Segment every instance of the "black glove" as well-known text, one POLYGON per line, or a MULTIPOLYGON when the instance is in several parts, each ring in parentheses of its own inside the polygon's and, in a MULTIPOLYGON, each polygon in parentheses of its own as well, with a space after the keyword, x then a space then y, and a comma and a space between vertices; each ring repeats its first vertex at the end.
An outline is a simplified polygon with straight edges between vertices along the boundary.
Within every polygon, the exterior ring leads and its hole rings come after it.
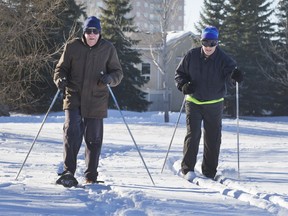
POLYGON ((184 95, 189 94, 191 94, 195 92, 196 86, 194 83, 190 82, 186 83, 182 86, 182 91, 184 95))
POLYGON ((65 77, 63 78, 59 78, 57 82, 57 88, 62 91, 64 91, 68 83, 67 79, 65 77))
POLYGON ((236 82, 241 83, 243 80, 243 73, 237 68, 236 68, 232 71, 231 78, 232 79, 236 81, 236 82))
POLYGON ((100 79, 101 82, 106 85, 111 83, 112 81, 112 77, 108 74, 106 73, 102 75, 100 79))

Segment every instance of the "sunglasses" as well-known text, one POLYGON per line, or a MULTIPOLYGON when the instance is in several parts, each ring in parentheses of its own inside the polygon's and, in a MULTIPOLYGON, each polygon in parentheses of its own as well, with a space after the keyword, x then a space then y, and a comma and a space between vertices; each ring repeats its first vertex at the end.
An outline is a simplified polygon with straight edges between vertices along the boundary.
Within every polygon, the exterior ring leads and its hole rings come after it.
POLYGON ((218 43, 218 41, 216 40, 202 40, 201 42, 204 47, 213 47, 217 45, 218 43))
POLYGON ((89 29, 89 28, 85 30, 86 35, 87 34, 91 34, 94 33, 96 35, 100 33, 98 29, 89 29))

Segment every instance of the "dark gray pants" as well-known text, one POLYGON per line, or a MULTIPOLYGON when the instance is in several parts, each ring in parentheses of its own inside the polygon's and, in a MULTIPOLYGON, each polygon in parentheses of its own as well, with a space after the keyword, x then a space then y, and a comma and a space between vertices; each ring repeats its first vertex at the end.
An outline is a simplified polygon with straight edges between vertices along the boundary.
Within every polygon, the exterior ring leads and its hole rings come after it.
POLYGON ((103 119, 87 118, 82 118, 79 108, 74 110, 65 110, 65 121, 63 129, 64 151, 63 157, 64 159, 64 171, 69 171, 74 174, 76 170, 77 162, 77 156, 79 152, 82 143, 83 135, 86 144, 85 149, 85 159, 86 165, 85 178, 92 180, 96 180, 98 175, 97 169, 98 167, 102 144, 103 138, 103 119))
POLYGON ((214 177, 217 171, 218 161, 221 142, 222 119, 223 109, 223 102, 215 103, 216 104, 197 105, 191 102, 186 102, 185 106, 186 116, 187 132, 184 143, 183 154, 183 159, 181 165, 182 173, 185 174, 189 171, 194 171, 194 168, 197 161, 197 156, 199 148, 199 144, 201 136, 201 127, 203 121, 204 135, 204 148, 202 166, 202 173, 206 176, 212 178, 214 177))

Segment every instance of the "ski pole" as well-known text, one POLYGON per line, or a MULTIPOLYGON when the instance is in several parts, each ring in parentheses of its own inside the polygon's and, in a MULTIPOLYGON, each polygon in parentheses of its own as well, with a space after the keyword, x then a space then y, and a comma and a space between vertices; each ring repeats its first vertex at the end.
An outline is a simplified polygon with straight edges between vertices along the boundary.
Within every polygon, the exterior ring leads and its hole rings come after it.
POLYGON ((239 145, 239 85, 237 81, 236 84, 236 113, 237 129, 237 153, 238 169, 238 179, 240 179, 240 160, 239 145))
POLYGON ((181 115, 183 109, 185 104, 185 97, 184 97, 180 110, 177 121, 175 125, 174 131, 169 145, 166 155, 163 166, 161 172, 162 173, 164 169, 168 156, 168 155, 170 151, 171 146, 176 132, 176 130, 178 126, 178 125, 181 115))
POLYGON ((107 84, 107 86, 112 97, 114 101, 114 102, 118 109, 123 120, 130 135, 138 152, 141 159, 151 180, 154 186, 155 186, 155 184, 150 173, 144 160, 143 156, 142 156, 140 151, 132 134, 127 123, 126 122, 124 115, 123 115, 121 110, 119 106, 115 96, 109 84, 107 84))
POLYGON ((28 154, 27 154, 25 159, 15 179, 16 180, 17 180, 24 166, 24 164, 25 164, 32 149, 40 133, 49 113, 53 106, 60 92, 59 88, 58 91, 57 91, 51 104, 42 122, 37 134, 34 139, 29 151, 28 154))

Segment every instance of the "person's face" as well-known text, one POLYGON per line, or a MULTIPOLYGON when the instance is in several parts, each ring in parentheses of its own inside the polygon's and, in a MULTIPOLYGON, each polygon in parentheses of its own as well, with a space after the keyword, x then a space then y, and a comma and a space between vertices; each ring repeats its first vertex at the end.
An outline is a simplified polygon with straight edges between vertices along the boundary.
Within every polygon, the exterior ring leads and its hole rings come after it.
POLYGON ((89 46, 94 46, 97 42, 100 36, 100 33, 98 29, 94 28, 87 28, 84 34, 86 41, 89 46))
POLYGON ((204 53, 207 57, 211 55, 215 52, 216 47, 218 43, 218 41, 216 40, 202 40, 201 42, 203 51, 204 53))

